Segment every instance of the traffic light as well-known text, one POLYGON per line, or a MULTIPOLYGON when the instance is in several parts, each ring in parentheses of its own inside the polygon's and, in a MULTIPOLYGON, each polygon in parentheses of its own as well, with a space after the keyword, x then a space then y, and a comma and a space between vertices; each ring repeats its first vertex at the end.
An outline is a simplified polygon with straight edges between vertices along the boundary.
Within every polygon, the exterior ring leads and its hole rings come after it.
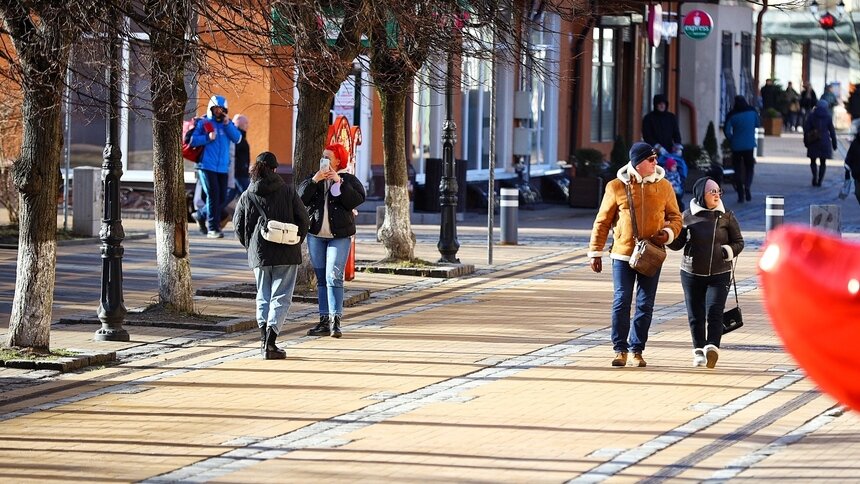
POLYGON ((830 30, 834 29, 836 23, 836 19, 833 15, 828 12, 824 13, 819 19, 819 23, 821 28, 825 30, 830 30))

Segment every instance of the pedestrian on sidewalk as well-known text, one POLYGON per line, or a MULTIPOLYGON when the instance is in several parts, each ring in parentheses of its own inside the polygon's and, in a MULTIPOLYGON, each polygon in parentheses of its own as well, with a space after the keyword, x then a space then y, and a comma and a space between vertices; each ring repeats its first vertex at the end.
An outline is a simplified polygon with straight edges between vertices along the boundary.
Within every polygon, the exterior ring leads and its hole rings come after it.
POLYGON ((682 198, 684 194, 684 182, 678 168, 678 162, 673 158, 667 158, 665 162, 665 177, 671 184, 676 195, 676 198, 679 210, 683 210, 683 202, 682 198))
POLYGON ((681 229, 681 217, 673 188, 665 178, 665 171, 657 165, 657 152, 649 143, 637 142, 629 150, 629 163, 618 170, 617 177, 608 183, 590 238, 588 256, 591 260, 591 269, 597 273, 602 272, 602 258, 610 229, 613 229, 613 242, 610 252, 614 290, 611 319, 612 323, 611 337, 615 356, 611 363, 614 368, 626 366, 629 351, 633 353, 633 363, 640 368, 647 365, 642 355, 647 341, 659 279, 660 271, 650 277, 638 273, 628 264, 635 245, 631 215, 635 213, 639 234, 660 246, 672 242, 681 229), (638 285, 635 310, 632 327, 630 316, 634 285, 638 285))
POLYGON ((810 160, 810 166, 812 174, 812 186, 821 186, 826 169, 826 160, 833 157, 833 152, 837 147, 837 139, 828 102, 822 99, 818 101, 815 107, 808 117, 804 125, 804 144, 807 149, 807 156, 810 160))
POLYGON ((721 199, 723 191, 715 180, 709 177, 702 177, 695 183, 690 208, 683 213, 683 227, 679 235, 669 246, 673 250, 683 250, 680 272, 693 346, 693 366, 714 368, 719 357, 719 350, 723 328, 723 314, 730 285, 734 259, 743 250, 744 242, 737 219, 731 211, 726 211, 721 199))
POLYGON ((747 102, 743 96, 737 95, 732 110, 728 113, 724 126, 724 134, 731 144, 732 162, 735 172, 735 186, 738 197, 738 202, 751 201, 751 186, 754 175, 755 162, 754 150, 757 145, 755 129, 762 125, 758 113, 747 102))
POLYGON ((354 209, 364 202, 366 195, 362 183, 353 175, 347 172, 349 165, 349 153, 340 143, 325 147, 319 170, 301 183, 298 190, 302 200, 309 210, 311 226, 308 241, 308 250, 317 280, 319 323, 308 331, 308 335, 317 336, 329 335, 339 339, 342 335, 341 326, 343 314, 344 280, 345 267, 351 246, 351 238, 356 232, 354 209))
POLYGON ((249 266, 254 272, 257 289, 256 300, 256 319, 261 332, 261 354, 266 359, 284 359, 287 353, 277 347, 276 340, 281 331, 292 301, 298 267, 302 262, 301 243, 294 245, 280 244, 264 239, 261 233, 261 221, 272 220, 295 224, 303 240, 308 231, 309 221, 307 210, 292 185, 285 183, 281 177, 274 172, 278 165, 275 154, 268 152, 259 154, 250 173, 251 182, 249 188, 240 196, 233 218, 236 236, 247 252, 249 266))
POLYGON ((205 205, 197 211, 196 217, 201 231, 211 238, 224 238, 221 229, 221 214, 226 203, 228 175, 230 160, 230 145, 241 140, 241 133, 228 116, 228 105, 225 96, 213 95, 209 101, 204 122, 197 123, 191 138, 191 147, 206 146, 197 162, 198 182, 205 197, 205 205))
POLYGON ((845 164, 853 178, 855 196, 860 204, 860 131, 857 132, 846 154, 845 160, 845 164))
POLYGON ((642 120, 642 136, 644 141, 654 147, 658 154, 664 154, 674 153, 677 149, 681 147, 681 138, 678 120, 676 115, 668 110, 668 98, 662 94, 658 94, 653 97, 653 110, 644 116, 642 120))
POLYGON ((815 106, 818 100, 817 94, 812 88, 809 82, 803 82, 803 88, 800 94, 800 115, 798 118, 799 125, 805 125, 805 122, 809 114, 815 106))
POLYGON ((228 204, 241 195, 249 187, 250 181, 249 173, 250 167, 250 148, 247 139, 247 131, 249 127, 249 120, 244 114, 236 114, 233 118, 233 122, 238 129, 241 135, 241 140, 230 147, 230 165, 228 177, 228 191, 226 199, 226 204, 228 204))

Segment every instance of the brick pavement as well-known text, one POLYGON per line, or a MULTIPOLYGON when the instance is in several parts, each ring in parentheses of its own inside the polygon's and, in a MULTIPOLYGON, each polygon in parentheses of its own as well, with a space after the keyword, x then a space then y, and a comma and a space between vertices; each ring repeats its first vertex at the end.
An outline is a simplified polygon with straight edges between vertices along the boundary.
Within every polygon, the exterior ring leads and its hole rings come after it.
MULTIPOLYGON (((287 361, 259 360, 256 331, 228 335, 184 330, 131 327, 132 343, 97 343, 90 341, 95 326, 54 326, 51 345, 118 349, 122 363, 66 375, 0 370, 0 481, 289 482, 393 481, 520 482, 736 481, 771 479, 792 482, 855 480, 859 470, 860 420, 814 388, 781 347, 762 308, 755 267, 763 229, 763 196, 777 189, 798 204, 791 217, 802 221, 802 206, 830 197, 807 186, 804 160, 776 155, 760 159, 754 202, 737 210, 750 246, 739 258, 737 277, 746 326, 726 337, 717 369, 693 368, 676 252, 670 255, 663 275, 647 352, 648 368, 609 368, 608 311, 612 287, 610 274, 593 275, 586 264, 584 243, 593 212, 558 207, 521 213, 523 246, 496 246, 493 267, 487 266, 481 216, 470 214, 461 228, 461 260, 477 265, 476 275, 448 280, 360 273, 352 284, 373 290, 370 300, 347 311, 344 339, 303 337, 315 311, 308 305, 295 305, 284 342, 287 361)), ((232 240, 210 241, 193 236, 199 255, 195 286, 250 277, 232 240)), ((154 240, 129 242, 127 267, 136 281, 126 296, 128 306, 146 303, 153 295, 146 261, 154 240)), ((60 302, 57 315, 94 308, 85 275, 71 282, 82 288, 77 299, 60 302)), ((198 302, 212 312, 252 314, 250 302, 201 297, 198 302)), ((59 261, 65 279, 86 268, 88 257, 72 247, 62 248, 59 261)), ((418 226, 418 257, 435 260, 437 227, 418 226)), ((381 258, 383 251, 367 227, 361 227, 358 252, 361 259, 381 258)), ((0 287, 8 295, 9 253, 0 253, 0 287)), ((842 207, 848 226, 860 219, 855 201, 842 207)))

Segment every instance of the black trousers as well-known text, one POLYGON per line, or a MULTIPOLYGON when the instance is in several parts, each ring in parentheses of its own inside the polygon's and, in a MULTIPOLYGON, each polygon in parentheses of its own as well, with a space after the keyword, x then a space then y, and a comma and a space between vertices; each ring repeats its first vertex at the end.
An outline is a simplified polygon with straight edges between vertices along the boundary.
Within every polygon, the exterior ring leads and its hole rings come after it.
POLYGON ((740 199, 745 194, 749 194, 754 174, 754 164, 755 166, 754 149, 748 150, 732 151, 732 161, 735 172, 735 187, 740 199))

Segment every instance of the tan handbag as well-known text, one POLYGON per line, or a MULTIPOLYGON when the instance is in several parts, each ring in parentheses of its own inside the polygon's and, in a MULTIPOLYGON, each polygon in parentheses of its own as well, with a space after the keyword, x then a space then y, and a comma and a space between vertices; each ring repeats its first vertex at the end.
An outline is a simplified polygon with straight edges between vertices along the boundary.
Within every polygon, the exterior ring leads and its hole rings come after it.
POLYGON ((647 239, 640 239, 636 221, 635 210, 629 184, 626 189, 634 236, 636 243, 632 254, 629 260, 629 265, 637 272, 648 277, 654 276, 660 269, 667 255, 664 247, 654 244, 647 239))

